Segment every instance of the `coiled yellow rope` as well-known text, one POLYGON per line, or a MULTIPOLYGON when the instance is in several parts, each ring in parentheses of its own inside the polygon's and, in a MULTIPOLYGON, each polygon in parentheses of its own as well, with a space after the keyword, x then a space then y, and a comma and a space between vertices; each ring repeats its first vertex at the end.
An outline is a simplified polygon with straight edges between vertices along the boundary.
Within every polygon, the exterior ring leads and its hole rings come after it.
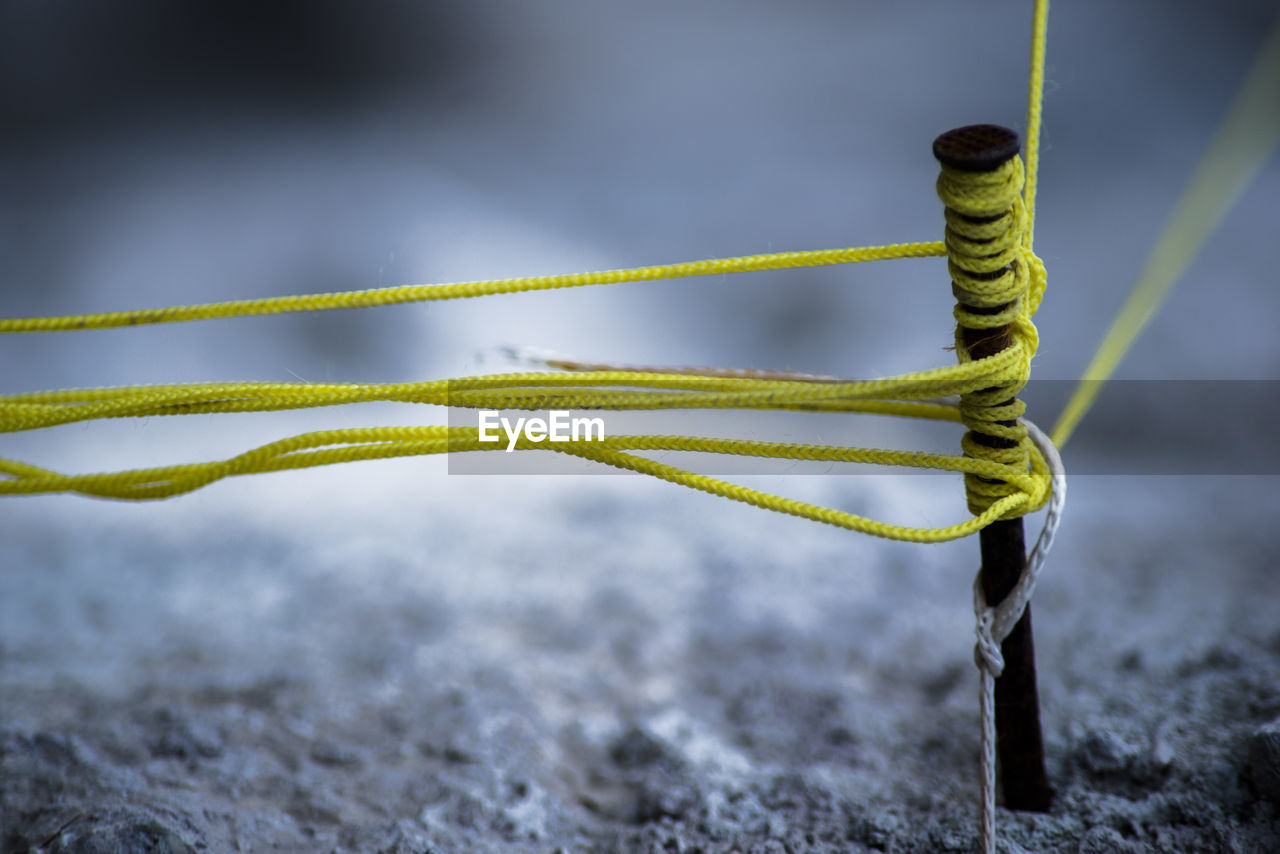
MULTIPOLYGON (((567 374, 515 374, 407 384, 318 384, 224 383, 69 390, 0 396, 0 432, 27 430, 99 418, 279 410, 373 401, 394 401, 494 409, 572 408, 641 409, 689 407, 841 411, 965 421, 971 429, 1019 441, 1015 455, 983 455, 980 470, 964 457, 913 457, 905 452, 844 449, 851 457, 884 464, 925 465, 966 474, 971 509, 980 514, 962 525, 926 530, 854 525, 834 511, 789 504, 786 499, 728 486, 698 485, 697 475, 649 467, 646 461, 623 465, 758 505, 885 536, 927 542, 969 534, 991 519, 1027 513, 1044 504, 1043 459, 1022 440, 1022 431, 995 423, 1020 417, 1021 403, 1004 410, 986 405, 1023 383, 1037 342, 1032 318, 1045 291, 1045 270, 1032 248, 1044 62, 1046 0, 1036 0, 1032 38, 1024 168, 1011 163, 991 188, 961 188, 945 176, 939 187, 959 211, 971 196, 975 204, 1013 209, 1012 223, 1021 223, 1021 248, 1013 246, 1016 226, 1000 233, 1015 261, 1009 292, 992 293, 980 278, 967 283, 956 320, 973 325, 1013 322, 1012 346, 992 357, 968 361, 962 348, 960 365, 899 377, 861 382, 671 371, 590 371, 567 374), (1009 312, 989 316, 964 310, 963 304, 982 306, 982 299, 1014 302, 1009 312), (961 409, 931 401, 950 394, 964 397, 961 409), (992 493, 975 478, 1009 484, 992 493)), ((56 317, 0 319, 0 333, 64 331, 450 299, 632 281, 942 255, 964 250, 965 241, 991 239, 986 232, 965 231, 949 219, 949 245, 937 242, 755 255, 590 273, 413 286, 56 317)), ((85 476, 65 475, 10 460, 0 460, 0 494, 71 492, 117 498, 156 498, 188 491, 226 476, 389 456, 440 452, 439 437, 407 439, 401 431, 443 428, 372 428, 356 442, 347 433, 336 448, 309 444, 324 432, 272 444, 227 461, 85 476)), ((1266 97, 1242 98, 1223 136, 1244 137, 1242 116, 1265 114, 1266 97)), ((1260 62, 1248 91, 1263 93, 1275 90, 1276 61, 1260 62)), ((1081 395, 1074 401, 1054 437, 1061 444, 1090 401, 1081 395)), ((1109 368, 1131 341, 1140 323, 1130 323, 1123 341, 1104 345, 1109 368)), ((623 448, 596 446, 591 457, 614 465, 644 458, 617 456, 623 448)), ((731 441, 685 437, 681 441, 717 452, 736 453, 731 441)), ((1266 152, 1275 142, 1277 123, 1271 120, 1249 151, 1266 152)), ((788 453, 828 453, 819 446, 786 446, 788 453)), ((1159 295, 1142 298, 1147 316, 1159 295)), ((665 450, 678 450, 675 437, 666 437, 665 450)), ((1250 156, 1248 173, 1262 159, 1250 156)), ((1196 230, 1197 243, 1209 228, 1196 230)))
MULTIPOLYGON (((881 537, 918 542, 941 542, 970 535, 1012 509, 1047 499, 1048 464, 1037 458, 1031 471, 1013 475, 1001 464, 962 457, 913 452, 681 436, 615 436, 573 445, 540 445, 521 435, 516 450, 553 450, 646 474, 733 500, 881 537), (942 529, 903 527, 768 494, 635 455, 623 451, 683 451, 769 458, 903 466, 1013 479, 1020 491, 994 502, 986 512, 942 529)), ((428 426, 360 428, 312 432, 271 443, 226 460, 87 475, 66 475, 24 463, 0 459, 0 472, 9 478, 0 482, 0 494, 32 494, 69 491, 100 498, 155 500, 186 493, 231 476, 298 469, 361 460, 502 449, 506 446, 479 440, 477 428, 428 426)), ((933 417, 954 421, 954 409, 940 406, 933 417)))
MULTIPOLYGON (((1032 448, 1025 425, 1020 420, 1026 405, 1015 397, 1026 384, 1039 338, 1031 319, 1045 288, 1045 270, 1025 240, 1029 218, 1020 193, 1024 183, 1024 167, 1017 155, 989 173, 956 169, 944 164, 936 188, 946 207, 948 264, 956 297, 956 351, 962 364, 973 360, 964 333, 968 329, 1011 338, 1002 352, 1016 351, 1012 362, 987 386, 960 395, 960 415, 969 430, 961 441, 965 455, 1025 471, 1029 467, 1032 448), (979 435, 1016 443, 1006 448, 984 444, 979 435)), ((971 513, 983 513, 997 500, 1019 491, 1013 484, 969 474, 965 477, 967 502, 971 513)), ((1016 508, 1005 519, 1023 515, 1016 508)))
MULTIPOLYGON (((1045 291, 1045 270, 1032 248, 1044 62, 1046 0, 1036 0, 1031 47, 1025 169, 1011 163, 990 188, 961 188, 945 175, 939 189, 960 208, 968 201, 1000 211, 1009 200, 1015 223, 1023 217, 1021 249, 1012 247, 1014 227, 1002 238, 1018 263, 1007 292, 990 293, 980 277, 966 285, 970 305, 1015 296, 1016 311, 987 316, 957 308, 957 321, 977 326, 1012 320, 1012 345, 993 357, 967 361, 962 347, 960 365, 888 379, 857 382, 815 378, 778 378, 728 372, 599 370, 567 374, 516 374, 408 384, 316 384, 224 383, 52 391, 0 397, 0 432, 27 430, 99 418, 196 413, 268 411, 371 401, 396 401, 467 407, 646 409, 686 407, 842 411, 966 421, 972 429, 1022 442, 1022 431, 995 423, 1021 416, 1021 404, 991 410, 983 388, 1019 389, 1037 344, 1032 318, 1045 291), (943 395, 963 395, 962 409, 930 401, 943 395), (1023 180, 1021 200, 1014 186, 1023 180)), ((590 273, 402 287, 56 317, 0 319, 0 333, 63 331, 449 299, 620 282, 942 255, 964 251, 965 241, 990 239, 991 234, 958 229, 950 216, 948 245, 936 242, 756 255, 590 273)), ((1174 254, 1167 247, 1182 247, 1176 263, 1152 263, 1054 432, 1055 443, 1062 444, 1185 262, 1280 139, 1280 114, 1269 108, 1280 88, 1280 27, 1276 27, 1153 258, 1174 254)), ((303 457, 285 440, 223 462, 83 476, 64 475, 11 460, 0 460, 0 494, 67 492, 135 499, 179 494, 225 476, 386 456, 437 452, 438 444, 419 438, 408 444, 399 430, 436 428, 372 428, 363 441, 334 448, 310 446, 303 457)), ((1035 450, 1029 450, 1030 481, 1021 446, 1013 456, 985 456, 982 462, 1002 469, 975 469, 962 457, 911 457, 906 452, 845 450, 880 464, 928 465, 1010 484, 1009 491, 968 490, 976 521, 1031 512, 1043 503, 1045 493, 1033 476, 1044 468, 1035 450)), ((719 494, 835 524, 838 512, 789 506, 783 498, 725 487, 719 494)), ((886 527, 868 532, 920 541, 944 539, 977 530, 968 524, 924 531, 886 527)), ((732 441, 684 439, 716 452, 734 453, 732 441)), ((619 450, 599 447, 598 459, 615 464, 619 450)), ((670 480, 693 485, 697 475, 668 473, 670 480)), ((819 453, 818 446, 793 446, 794 453, 819 453)))
MULTIPOLYGON (((1063 476, 1050 440, 1035 432, 1056 464, 1028 436, 1016 395, 1026 382, 1038 341, 1032 319, 1045 292, 1046 276, 1033 244, 1047 0, 1035 0, 1024 168, 1016 157, 992 174, 958 173, 945 167, 937 189, 947 208, 947 242, 759 255, 592 273, 373 290, 59 317, 0 319, 0 333, 74 330, 446 299, 620 282, 947 254, 956 292, 958 365, 894 378, 863 381, 696 370, 586 370, 564 363, 570 374, 527 373, 420 383, 340 385, 229 383, 67 390, 0 397, 0 433, 102 418, 290 409, 380 400, 492 409, 602 409, 735 408, 841 411, 960 421, 971 429, 962 442, 964 456, 683 436, 610 436, 587 443, 543 445, 521 436, 514 447, 521 450, 550 449, 646 474, 723 497, 881 537, 932 543, 967 536, 998 519, 1014 518, 1044 506, 1057 480, 1046 524, 1023 579, 1022 603, 1008 606, 1010 626, 1026 599, 1060 511, 1063 476), (639 456, 634 451, 679 451, 906 466, 964 473, 971 518, 934 529, 899 526, 750 489, 639 456), (1009 345, 991 357, 973 358, 959 329, 996 330, 1008 327, 1009 345), (1014 441, 1013 449, 994 449, 973 440, 974 434, 1014 441), (933 399, 959 394, 959 406, 933 399)), ((138 500, 165 498, 195 490, 222 478, 370 459, 497 449, 472 428, 421 426, 315 431, 262 446, 226 460, 89 475, 68 475, 0 458, 0 495, 72 492, 103 498, 138 500)), ((1239 190, 1280 138, 1280 114, 1270 108, 1280 87, 1280 31, 1279 26, 1134 293, 1085 377, 1105 381, 1158 302, 1239 190)), ((992 661, 983 667, 983 777, 982 850, 995 851, 993 685, 1003 632, 990 628, 999 615, 975 597, 979 633, 992 661)), ((1073 398, 1053 437, 1064 443, 1092 401, 1097 386, 1085 383, 1073 398)))
MULTIPOLYGON (((520 373, 405 384, 372 385, 263 383, 150 386, 41 392, 0 397, 0 432, 14 432, 101 418, 281 410, 379 400, 491 409, 621 409, 722 408, 858 412, 959 422, 959 408, 935 399, 988 387, 1016 368, 1016 352, 895 378, 863 381, 783 379, 605 370, 568 373, 520 373)), ((914 452, 675 436, 615 436, 585 444, 549 446, 555 450, 642 473, 758 506, 882 537, 919 542, 937 542, 967 536, 1003 514, 1033 511, 1047 499, 1044 461, 1035 459, 1030 473, 996 462, 914 452), (954 525, 928 529, 899 526, 783 498, 628 454, 623 450, 696 452, 932 468, 1009 481, 1017 487, 982 514, 954 525)), ((479 442, 475 428, 381 427, 311 433, 269 444, 228 460, 90 475, 68 475, 0 458, 0 494, 71 492, 102 498, 153 500, 189 492, 225 477, 380 458, 493 449, 495 444, 479 442)), ((548 449, 521 437, 517 450, 548 449)))
MULTIPOLYGON (((1025 347, 943 368, 883 379, 849 380, 680 372, 603 370, 566 373, 521 373, 402 384, 220 383, 61 390, 0 396, 0 432, 22 431, 102 418, 285 410, 372 401, 393 401, 481 409, 579 409, 630 410, 686 408, 839 411, 958 421, 962 411, 938 399, 1011 383, 1031 354, 1025 347)), ((887 538, 934 543, 970 535, 995 519, 1033 512, 1047 501, 1046 465, 1033 454, 1030 469, 995 460, 878 449, 834 448, 819 445, 750 443, 712 437, 624 437, 553 449, 642 473, 749 504, 887 538), (934 529, 899 526, 750 489, 629 454, 626 450, 692 451, 934 468, 1007 483, 1008 489, 970 519, 934 529)), ((0 333, 65 331, 458 298, 662 278, 942 255, 947 249, 937 241, 882 246, 758 255, 592 273, 420 286, 59 317, 0 319, 0 333)), ((102 498, 150 500, 186 493, 225 477, 370 459, 484 449, 473 434, 437 427, 382 427, 348 431, 322 431, 271 443, 228 460, 88 475, 70 475, 0 458, 0 494, 76 493, 102 498)), ((521 440, 516 449, 546 448, 521 440)))

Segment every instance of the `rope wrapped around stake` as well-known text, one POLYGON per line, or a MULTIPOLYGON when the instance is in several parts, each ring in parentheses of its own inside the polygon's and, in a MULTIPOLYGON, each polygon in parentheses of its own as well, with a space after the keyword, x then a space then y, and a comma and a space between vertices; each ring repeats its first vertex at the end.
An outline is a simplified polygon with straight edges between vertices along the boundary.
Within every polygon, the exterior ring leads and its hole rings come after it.
MULTIPOLYGON (((1012 354, 1016 356, 989 386, 961 394, 960 419, 969 428, 961 443, 966 458, 1002 464, 1019 473, 1028 471, 1033 459, 1024 405, 1016 396, 1026 384, 1038 341, 1032 318, 1044 288, 1044 270, 1030 248, 1030 216, 1022 198, 1024 174, 1016 132, 995 125, 973 125, 949 131, 936 139, 933 149, 942 169, 936 188, 946 207, 945 245, 955 300, 955 344, 961 365, 1012 354)), ((1002 771, 1006 806, 1018 810, 1047 811, 1054 795, 1045 772, 1029 600, 1035 577, 1027 564, 1021 508, 1012 508, 980 533, 982 566, 974 586, 978 643, 974 658, 981 677, 980 707, 982 752, 980 849, 986 854, 995 854, 995 795, 997 755, 1002 771)), ((968 510, 979 515, 1018 490, 1012 478, 965 477, 968 510)), ((1060 513, 1061 490, 1037 549, 1037 573, 1060 513)), ((1040 452, 1057 461, 1053 446, 1036 430, 1040 452)))
MULTIPOLYGON (((997 146, 992 155, 988 137, 995 134, 994 126, 973 126, 973 136, 980 136, 989 160, 975 159, 970 152, 954 150, 965 138, 946 140, 954 149, 935 150, 942 164, 936 191, 946 207, 945 241, 953 293, 957 301, 953 313, 957 322, 955 342, 959 362, 965 363, 1015 347, 1020 351, 1009 370, 993 386, 961 395, 960 409, 963 422, 969 429, 961 441, 964 455, 1027 470, 1032 456, 1027 430, 1019 421, 1026 407, 1016 396, 1026 383, 1038 339, 1031 317, 1039 299, 1029 300, 1033 275, 1043 291, 1043 269, 1025 242, 1029 219, 1021 195, 1025 169, 1017 153, 1018 139, 1011 131, 1004 150, 997 146), (1005 158, 987 172, 981 170, 999 157, 1005 158)), ((968 508, 974 515, 985 511, 992 503, 1017 491, 1016 487, 1004 481, 965 476, 968 508)), ((1004 518, 1016 518, 1029 511, 1025 506, 1011 510, 1004 518)))

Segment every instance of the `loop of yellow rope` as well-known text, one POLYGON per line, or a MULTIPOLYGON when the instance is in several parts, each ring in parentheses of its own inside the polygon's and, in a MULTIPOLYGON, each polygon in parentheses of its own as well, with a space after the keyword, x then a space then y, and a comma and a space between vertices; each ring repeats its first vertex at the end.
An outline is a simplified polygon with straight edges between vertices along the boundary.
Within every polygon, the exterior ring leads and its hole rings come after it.
MULTIPOLYGON (((956 350, 962 365, 972 359, 965 342, 964 330, 1008 330, 1010 349, 1017 354, 985 387, 961 394, 960 411, 963 423, 970 429, 961 442, 965 455, 1025 471, 1030 464, 1033 448, 1025 426, 1019 420, 1026 406, 1014 398, 1027 382, 1038 338, 1031 316, 1044 289, 1044 270, 1026 240, 1030 217, 1021 194, 1025 178, 1023 162, 1016 155, 991 172, 975 172, 943 166, 936 187, 946 207, 945 241, 956 300, 956 350), (974 437, 983 436, 1015 442, 1012 448, 991 447, 974 437)), ((996 501, 1022 491, 1015 482, 965 474, 966 495, 969 508, 975 514, 985 513, 996 501)), ((1023 507, 1014 507, 1003 518, 1014 518, 1028 511, 1023 507)))
MULTIPOLYGON (((588 442, 545 444, 520 435, 514 447, 518 450, 551 450, 650 475, 688 487, 757 506, 885 538, 924 543, 942 542, 970 535, 1002 515, 1021 508, 1038 509, 1048 499, 1048 466, 1040 456, 1033 457, 1031 471, 1016 472, 991 461, 918 452, 684 436, 612 436, 588 442), (674 451, 725 454, 765 458, 887 465, 960 472, 968 476, 1011 479, 1020 491, 997 499, 986 512, 956 524, 937 528, 918 528, 895 525, 766 493, 625 452, 630 451, 674 451)), ((226 460, 86 475, 67 475, 23 463, 0 459, 0 495, 73 492, 88 496, 129 500, 153 500, 186 493, 227 477, 304 468, 361 460, 505 449, 507 444, 481 441, 477 428, 429 426, 357 428, 313 432, 270 443, 226 460)))
POLYGON ((987 359, 881 380, 827 382, 701 376, 628 371, 598 371, 571 373, 518 373, 396 384, 226 383, 121 387, 110 389, 71 389, 0 397, 0 432, 15 432, 102 418, 288 410, 374 401, 417 403, 484 409, 667 409, 671 408, 820 409, 831 411, 872 411, 863 405, 874 403, 884 415, 911 411, 910 403, 959 394, 991 385, 1021 358, 1016 350, 987 359))
MULTIPOLYGON (((947 246, 938 242, 758 255, 591 273, 392 288, 47 318, 0 319, 0 333, 87 329, 460 298, 598 284, 948 254, 954 274, 970 294, 957 309, 957 318, 989 328, 1012 321, 1014 343, 996 356, 973 361, 961 348, 961 364, 894 378, 863 382, 734 375, 713 376, 657 371, 576 371, 569 374, 514 374, 421 383, 372 385, 225 383, 32 393, 0 398, 0 431, 19 431, 98 418, 197 413, 265 411, 383 400, 478 408, 664 409, 676 407, 778 409, 862 412, 951 420, 984 421, 991 435, 1017 434, 995 421, 1018 420, 1022 406, 1004 407, 990 397, 1024 378, 1038 341, 1030 320, 1044 291, 1044 265, 1030 252, 1039 115, 1039 87, 1034 85, 1028 111, 1027 209, 1017 197, 1023 174, 1019 165, 974 182, 943 175, 939 188, 962 209, 993 217, 976 228, 948 216, 947 246), (994 316, 968 310, 1006 303, 1011 288, 1019 293, 1016 310, 994 316), (961 395, 961 410, 935 402, 935 397, 961 395), (957 268, 956 249, 980 260, 957 268), (1007 266, 1011 274, 993 280, 987 274, 1007 266)), ((1046 470, 1038 454, 992 454, 984 458, 940 457, 904 452, 772 445, 766 455, 868 462, 932 467, 963 472, 968 480, 999 481, 1006 491, 983 499, 985 507, 966 523, 942 529, 899 528, 758 493, 661 464, 624 451, 697 449, 718 453, 765 453, 730 440, 680 437, 615 437, 617 442, 575 446, 567 452, 769 508, 884 536, 930 542, 971 533, 996 518, 1028 512, 1043 503, 1045 491, 1035 478, 1046 470)), ((184 493, 222 477, 346 461, 459 449, 459 436, 437 428, 375 428, 362 434, 327 431, 280 441, 225 461, 100 475, 66 476, 18 462, 0 461, 0 493, 67 491, 133 500, 184 493)), ((1033 39, 1032 83, 1043 56, 1043 31, 1033 39)))
MULTIPOLYGON (((265 411, 381 400, 492 408, 545 408, 659 409, 681 407, 783 409, 860 412, 976 422, 986 434, 1021 442, 1021 430, 1001 424, 1022 417, 1022 404, 998 405, 1025 375, 1039 342, 1032 319, 1044 295, 1046 278, 1043 262, 1032 252, 1043 81, 1046 2, 1037 0, 1032 33, 1025 170, 1014 167, 969 185, 944 175, 939 187, 975 211, 987 211, 992 220, 974 226, 949 213, 947 242, 919 242, 872 247, 764 254, 590 273, 400 287, 57 317, 0 319, 0 333, 76 330, 437 300, 608 283, 894 259, 948 255, 948 248, 978 258, 976 265, 949 263, 966 296, 956 310, 957 319, 976 328, 996 328, 1011 321, 1013 345, 996 356, 963 364, 903 377, 857 383, 819 378, 769 377, 743 372, 720 372, 719 377, 679 371, 605 371, 564 374, 518 374, 421 383, 341 386, 324 384, 223 383, 38 392, 0 398, 0 432, 26 430, 98 418, 195 413, 265 411), (932 397, 958 394, 967 400, 962 412, 929 401, 932 397), (993 316, 969 309, 999 305, 1016 292, 1015 306, 993 316), (982 275, 1007 264, 1012 272, 991 282, 982 275), (1021 200, 1013 186, 1024 181, 1021 200)), ((1183 247, 1176 263, 1164 263, 1138 289, 1118 324, 1124 334, 1109 336, 1085 377, 1105 380, 1189 256, 1280 137, 1276 111, 1265 109, 1280 86, 1280 30, 1277 26, 1187 195, 1157 254, 1169 246, 1183 247), (1234 159, 1222 153, 1247 138, 1248 157, 1234 159)), ((3 461, 0 493, 72 489, 80 481, 18 462, 3 461)), ((1087 409, 1100 382, 1084 383, 1054 432, 1060 445, 1087 409)), ((294 467, 311 457, 239 457, 237 474, 294 467)), ((980 502, 1003 513, 1036 505, 1035 497, 1016 485, 1012 502, 997 496, 980 497, 980 502)), ((966 470, 966 475, 1018 484, 1018 466, 1001 453, 987 461, 1003 468, 998 478, 966 470)), ((375 457, 373 448, 360 448, 357 458, 375 457)), ((151 497, 143 491, 126 497, 151 497)))
MULTIPOLYGON (((955 407, 937 403, 938 398, 982 393, 1030 358, 1020 344, 990 358, 884 379, 864 380, 656 370, 601 370, 564 373, 518 373, 399 384, 222 383, 61 390, 0 396, 0 432, 23 431, 101 418, 272 411, 387 400, 479 409, 651 410, 681 408, 855 412, 956 421, 961 417, 955 407)), ((406 288, 65 317, 0 320, 0 332, 68 330, 403 302, 418 299, 443 299, 621 281, 945 254, 942 243, 913 243, 881 247, 751 256, 599 273, 406 288)), ((92 475, 66 475, 11 460, 0 460, 0 495, 70 492, 104 498, 151 500, 186 493, 225 477, 360 460, 461 450, 457 437, 429 432, 435 428, 374 428, 368 433, 320 432, 272 443, 229 460, 92 475), (327 437, 341 446, 319 447, 327 437)), ((1046 490, 1022 471, 997 461, 981 461, 986 468, 974 468, 963 458, 857 448, 815 450, 820 446, 778 445, 759 455, 929 467, 962 472, 968 477, 1000 478, 1012 487, 985 512, 962 524, 933 530, 895 526, 770 495, 638 457, 607 442, 558 450, 759 506, 880 536, 919 542, 936 542, 970 534, 1001 514, 1029 512, 1044 503, 1046 490)), ((631 450, 700 450, 710 453, 746 453, 731 440, 687 437, 621 437, 631 450)))
MULTIPOLYGON (((809 378, 732 376, 617 370, 503 374, 419 383, 372 385, 281 383, 228 383, 61 390, 0 397, 0 431, 11 432, 99 418, 279 410, 379 400, 491 409, 619 409, 721 408, 858 412, 959 422, 959 409, 936 399, 986 389, 1023 360, 1017 346, 993 357, 887 379, 861 381, 809 378)), ((919 542, 941 542, 970 534, 1004 513, 1032 512, 1048 499, 1044 479, 997 461, 899 451, 687 437, 622 436, 554 449, 754 505, 882 537, 919 542), (933 468, 964 473, 966 477, 999 478, 1017 488, 993 502, 993 510, 956 525, 930 529, 894 525, 779 497, 629 454, 622 451, 685 451, 933 468)), ((311 433, 269 444, 228 460, 90 475, 67 475, 10 460, 0 460, 0 495, 72 492, 101 498, 153 500, 186 493, 226 477, 370 459, 494 448, 478 441, 475 428, 386 428, 311 433)), ((546 448, 521 437, 516 450, 546 448)))

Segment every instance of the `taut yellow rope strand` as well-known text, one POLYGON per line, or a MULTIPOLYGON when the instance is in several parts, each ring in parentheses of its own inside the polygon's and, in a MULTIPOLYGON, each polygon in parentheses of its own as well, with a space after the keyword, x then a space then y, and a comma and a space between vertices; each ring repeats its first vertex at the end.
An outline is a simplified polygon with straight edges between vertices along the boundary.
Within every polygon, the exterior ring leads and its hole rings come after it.
POLYGON ((1117 314, 1052 431, 1053 442, 1060 448, 1067 442, 1129 349, 1199 250, 1280 143, 1280 20, 1276 21, 1249 74, 1179 200, 1121 310, 1117 314))
POLYGON ((445 300, 616 283, 866 262, 870 261, 941 256, 946 251, 939 241, 866 247, 762 254, 597 272, 487 280, 461 283, 399 286, 346 292, 291 296, 68 316, 0 319, 0 333, 71 331, 298 312, 381 306, 414 302, 445 300))

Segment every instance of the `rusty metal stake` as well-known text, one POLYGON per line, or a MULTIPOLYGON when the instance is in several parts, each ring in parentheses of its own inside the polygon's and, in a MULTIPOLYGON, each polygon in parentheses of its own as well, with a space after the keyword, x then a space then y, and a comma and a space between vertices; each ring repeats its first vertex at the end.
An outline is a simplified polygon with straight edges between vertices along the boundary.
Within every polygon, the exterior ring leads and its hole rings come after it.
MULTIPOLYGON (((1030 605, 1001 646, 1005 664, 1002 675, 994 681, 998 764, 1005 806, 1014 810, 1048 812, 1054 793, 1046 774, 1035 665, 1030 605)), ((1020 146, 1016 132, 993 125, 978 125, 955 129, 939 136, 932 147, 936 158, 949 168, 980 172, 993 171, 1017 155, 1020 146)), ((1023 520, 998 520, 979 532, 982 566, 980 577, 986 601, 992 605, 1000 603, 1012 590, 1022 572, 1026 558, 1023 520)), ((1011 341, 1008 326, 995 329, 972 329, 961 326, 960 333, 964 345, 974 360, 990 356, 1005 349, 1011 341)), ((997 448, 1014 447, 1013 440, 971 432, 974 442, 997 448)), ((967 306, 969 311, 981 314, 996 314, 1006 309, 1008 304, 985 308, 967 306)), ((1003 426, 1015 426, 1013 421, 1000 421, 1003 426)))

